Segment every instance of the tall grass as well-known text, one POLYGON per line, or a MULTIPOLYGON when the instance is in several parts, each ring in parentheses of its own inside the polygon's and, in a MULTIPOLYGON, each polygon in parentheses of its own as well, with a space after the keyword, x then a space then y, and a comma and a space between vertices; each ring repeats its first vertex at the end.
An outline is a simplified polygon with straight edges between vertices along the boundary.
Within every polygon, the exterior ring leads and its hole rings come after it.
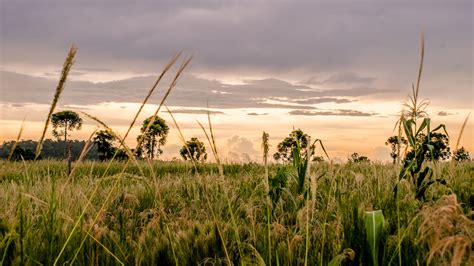
MULTIPOLYGON (((308 263, 325 265, 341 254, 351 254, 347 249, 354 250, 354 264, 369 264, 373 260, 367 248, 363 211, 371 207, 383 210, 386 223, 380 243, 380 264, 387 265, 395 253, 392 263, 398 263, 397 252, 401 252, 402 265, 426 264, 432 252, 432 261, 444 258, 449 259, 456 246, 448 246, 444 254, 437 252, 427 237, 421 239, 419 234, 429 235, 432 229, 423 226, 423 221, 437 221, 434 210, 442 211, 436 205, 432 204, 430 219, 417 214, 422 205, 416 201, 411 183, 405 182, 399 186, 399 214, 392 193, 394 185, 398 182, 397 167, 389 164, 358 165, 354 164, 332 165, 322 162, 308 174, 316 176, 317 188, 313 201, 295 198, 285 192, 268 217, 264 167, 255 165, 245 166, 224 165, 225 179, 217 175, 217 165, 198 165, 200 172, 193 174, 191 164, 158 162, 152 164, 157 177, 153 177, 145 162, 139 162, 145 171, 143 177, 136 166, 130 165, 121 175, 123 163, 112 163, 107 177, 101 177, 108 163, 85 161, 77 164, 75 178, 69 181, 65 178, 66 168, 63 163, 55 161, 34 162, 29 165, 30 180, 25 179, 23 163, 2 161, 0 165, 0 234, 3 241, 0 247, 0 255, 5 257, 4 264, 18 264, 22 259, 26 265, 36 262, 46 264, 51 257, 56 258, 64 245, 64 251, 57 264, 71 262, 75 255, 77 264, 116 264, 120 261, 125 264, 153 264, 158 262, 166 264, 194 264, 208 261, 238 264, 259 258, 267 264, 291 265, 308 263), (77 233, 72 235, 68 245, 64 244, 75 223, 75 217, 79 217, 87 204, 91 204, 80 220, 77 233), (403 229, 403 239, 398 247, 397 216, 403 229), (97 184, 100 189, 96 197, 88 197, 97 184), (120 183, 119 189, 112 189, 118 179, 120 183), (62 193, 55 189, 64 187, 62 193)), ((453 192, 460 208, 455 211, 469 220, 468 213, 472 207, 469 196, 472 192, 473 163, 439 165, 445 174, 451 190, 433 186, 430 192, 433 201, 443 205, 443 196, 453 192)), ((463 228, 468 236, 471 225, 467 222, 463 228)), ((277 172, 277 166, 269 165, 270 174, 277 172)), ((468 253, 464 253, 462 261, 467 262, 468 253)), ((440 239, 447 237, 449 230, 440 239)))
POLYGON ((38 141, 38 145, 36 149, 35 160, 39 157, 41 152, 42 146, 46 132, 48 128, 52 114, 53 114, 65 85, 67 77, 74 62, 74 58, 77 51, 76 47, 72 46, 70 49, 63 65, 59 82, 56 88, 52 103, 51 104, 49 112, 47 116, 40 140, 38 141))
MULTIPOLYGON (((472 193, 473 163, 439 164, 435 166, 446 185, 435 183, 423 187, 423 200, 419 199, 419 183, 405 180, 409 173, 414 180, 431 172, 432 164, 420 159, 420 165, 409 164, 400 171, 399 165, 374 163, 370 164, 346 164, 318 163, 318 167, 311 167, 311 160, 317 141, 330 161, 322 142, 319 138, 303 151, 298 141, 293 151, 292 165, 273 165, 268 163, 269 135, 264 132, 262 136, 263 164, 226 165, 220 161, 208 107, 208 130, 198 122, 205 134, 216 162, 211 164, 147 161, 138 161, 124 142, 143 108, 164 76, 179 58, 179 52, 167 64, 144 99, 124 137, 120 136, 104 122, 90 114, 84 114, 117 137, 129 156, 125 162, 94 162, 78 160, 69 176, 63 163, 55 161, 16 162, 0 161, 0 265, 21 264, 137 265, 172 264, 179 265, 202 264, 310 265, 377 264, 421 265, 439 262, 455 265, 472 264, 472 193), (375 216, 371 219, 369 209, 383 210, 385 222, 375 223, 375 216), (419 174, 422 163, 429 171, 419 174)), ((399 136, 404 132, 414 149, 419 149, 413 142, 421 131, 431 132, 425 109, 428 103, 419 96, 424 54, 424 39, 422 35, 421 44, 421 58, 416 85, 412 84, 412 93, 399 122, 399 136), (425 117, 422 124, 417 124, 417 118, 425 117)), ((62 73, 36 153, 38 158, 51 115, 57 104, 77 50, 72 47, 64 64, 62 73)), ((182 62, 145 130, 145 135, 192 58, 188 57, 182 62)), ((165 105, 177 128, 184 146, 185 139, 172 113, 165 105)), ((138 148, 144 139, 138 139, 138 148)))

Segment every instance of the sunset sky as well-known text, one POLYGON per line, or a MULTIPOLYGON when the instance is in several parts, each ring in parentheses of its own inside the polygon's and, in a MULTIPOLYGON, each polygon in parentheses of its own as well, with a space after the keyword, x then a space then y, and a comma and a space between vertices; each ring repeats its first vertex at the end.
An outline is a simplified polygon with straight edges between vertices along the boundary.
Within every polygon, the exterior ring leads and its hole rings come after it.
MULTIPOLYGON (((195 55, 166 104, 172 109, 186 139, 196 136, 204 141, 205 137, 196 120, 207 125, 206 104, 210 106, 219 153, 230 161, 261 160, 260 140, 263 130, 270 134, 272 155, 277 144, 295 128, 323 141, 331 157, 345 160, 355 151, 374 160, 388 161, 390 151, 383 143, 391 135, 403 102, 407 101, 412 83, 416 81, 420 54, 420 34, 424 31, 426 44, 424 71, 421 84, 421 97, 430 99, 428 111, 435 125, 445 123, 454 146, 464 119, 473 108, 473 1, 450 0, 386 1, 371 0, 351 1, 340 0, 322 1, 146 1, 105 0, 50 1, 0 0, 0 142, 15 139, 24 118, 26 123, 22 139, 39 139, 66 54, 72 44, 79 47, 75 62, 56 111, 68 109, 87 112, 101 119, 122 134, 126 131, 145 96, 166 63, 177 52, 183 50, 183 57, 195 55)), ((160 112, 171 128, 163 156, 166 160, 176 156, 181 145, 169 114, 160 112)), ((175 66, 158 88, 141 117, 141 121, 154 112, 177 69, 175 66)), ((474 152, 474 126, 472 118, 465 129, 461 145, 474 152)), ((87 139, 97 124, 85 118, 83 129, 72 133, 72 138, 87 139)), ((137 125, 127 142, 133 146, 140 126, 137 125)))

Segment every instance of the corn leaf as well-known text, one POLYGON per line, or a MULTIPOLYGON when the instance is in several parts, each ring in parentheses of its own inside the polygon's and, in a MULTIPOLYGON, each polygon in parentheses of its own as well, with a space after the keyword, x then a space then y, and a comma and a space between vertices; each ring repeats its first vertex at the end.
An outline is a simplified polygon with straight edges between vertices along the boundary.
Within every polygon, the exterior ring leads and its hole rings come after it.
POLYGON ((367 238, 369 245, 370 250, 372 257, 373 265, 378 265, 378 258, 379 244, 384 224, 384 218, 383 214, 381 210, 374 211, 365 211, 365 226, 367 238))

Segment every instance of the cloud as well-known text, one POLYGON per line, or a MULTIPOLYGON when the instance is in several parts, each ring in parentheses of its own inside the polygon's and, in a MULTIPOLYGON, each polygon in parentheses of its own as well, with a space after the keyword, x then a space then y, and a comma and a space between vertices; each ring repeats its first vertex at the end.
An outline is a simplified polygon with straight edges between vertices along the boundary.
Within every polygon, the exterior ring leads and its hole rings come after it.
POLYGON ((353 116, 362 117, 373 116, 377 114, 375 113, 371 113, 363 112, 355 110, 341 109, 336 109, 338 110, 328 111, 316 111, 298 110, 294 110, 289 112, 288 114, 292 115, 309 116, 353 116))
POLYGON ((455 113, 452 113, 444 111, 440 111, 436 114, 439 116, 446 116, 455 115, 455 113))
POLYGON ((295 100, 291 101, 300 104, 311 104, 328 103, 332 102, 333 103, 347 103, 352 102, 351 100, 343 98, 335 98, 325 97, 321 97, 319 98, 313 98, 305 99, 295 100))
MULTIPOLYGON (((426 97, 469 107, 472 105, 472 94, 472 58, 465 54, 471 54, 473 41, 472 34, 465 34, 472 31, 472 1, 460 0, 379 1, 375 0, 354 1, 342 0, 298 1, 175 1, 142 1, 138 4, 130 0, 80 1, 22 1, 6 0, 2 2, 1 22, 2 64, 5 69, 25 65, 42 72, 54 66, 59 69, 72 42, 79 47, 76 63, 72 69, 76 75, 86 72, 112 72, 146 74, 160 72, 163 65, 180 49, 195 56, 185 74, 206 74, 215 78, 278 77, 289 80, 300 80, 309 76, 308 84, 323 83, 329 87, 366 88, 382 91, 401 88, 408 92, 418 64, 420 28, 425 30, 427 52, 423 83, 426 88, 426 97), (445 89, 456 83, 456 93, 445 89)), ((363 90, 313 95, 308 97, 350 97, 341 93, 354 92, 359 96, 363 90)))
POLYGON ((207 115, 208 113, 212 115, 222 114, 226 114, 224 112, 220 111, 215 111, 203 109, 186 109, 180 108, 182 109, 177 109, 171 110, 173 114, 203 114, 207 115))
POLYGON ((112 72, 112 70, 107 68, 88 67, 80 67, 76 68, 78 67, 74 68, 78 71, 93 72, 112 72))
MULTIPOLYGON (((211 108, 227 109, 232 108, 275 108, 307 110, 317 109, 316 104, 331 102, 341 104, 351 102, 352 98, 390 92, 369 88, 358 88, 331 90, 321 90, 302 85, 297 85, 277 79, 247 80, 242 84, 234 85, 224 84, 218 81, 201 78, 188 74, 182 77, 177 86, 171 93, 167 101, 167 105, 199 108, 207 105, 208 101, 211 108)), ((93 82, 68 80, 60 100, 61 104, 91 105, 106 102, 118 102, 141 103, 155 81, 156 77, 152 76, 139 76, 126 79, 107 82, 93 82)), ((21 103, 39 103, 50 104, 58 81, 0 70, 2 77, 2 102, 21 103)), ((158 87, 150 102, 157 102, 161 99, 164 90, 170 81, 170 77, 166 77, 158 87)), ((192 109, 183 109, 178 112, 197 113, 202 113, 205 111, 189 111, 192 109)))
POLYGON ((311 77, 305 81, 300 82, 303 84, 311 84, 315 85, 328 84, 341 84, 339 83, 347 84, 358 85, 356 84, 369 85, 371 84, 377 79, 373 77, 364 77, 352 72, 337 72, 337 73, 324 80, 320 81, 315 76, 311 77))
POLYGON ((250 112, 252 113, 247 113, 248 116, 264 116, 269 114, 267 113, 260 113, 250 112))
POLYGON ((227 147, 226 145, 227 153, 228 157, 233 161, 249 161, 258 154, 258 151, 254 148, 254 144, 249 139, 235 135, 233 136, 227 140, 227 147))

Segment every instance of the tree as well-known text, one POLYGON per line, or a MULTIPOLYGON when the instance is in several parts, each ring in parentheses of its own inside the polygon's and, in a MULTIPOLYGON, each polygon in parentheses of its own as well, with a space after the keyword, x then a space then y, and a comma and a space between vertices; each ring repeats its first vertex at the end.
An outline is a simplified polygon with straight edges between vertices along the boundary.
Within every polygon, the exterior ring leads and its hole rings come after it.
POLYGON ((394 135, 396 136, 393 136, 389 137, 385 143, 385 145, 390 145, 391 151, 390 156, 391 156, 393 160, 393 164, 395 164, 398 157, 399 158, 400 156, 399 151, 400 153, 400 148, 402 145, 406 145, 408 143, 406 139, 402 136, 399 136, 401 137, 394 135))
POLYGON ((185 145, 180 149, 180 153, 181 157, 185 160, 204 161, 207 159, 207 155, 206 150, 204 143, 198 140, 198 139, 194 137, 187 141, 186 141, 185 145))
POLYGON ((367 158, 369 157, 359 155, 358 153, 353 153, 349 159, 349 162, 358 163, 367 163, 371 161, 367 158))
MULTIPOLYGON (((50 139, 44 139, 43 146, 41 154, 37 159, 54 159, 56 160, 64 158, 64 142, 50 139)), ((26 153, 26 154, 19 152, 25 158, 30 158, 29 156, 30 150, 35 156, 34 152, 39 142, 35 140, 22 140, 18 142, 13 155, 14 156, 20 146, 26 153)), ((68 142, 71 150, 71 159, 76 160, 78 159, 86 144, 86 141, 82 140, 74 140, 68 142)), ((13 146, 15 141, 10 141, 0 144, 0 159, 6 159, 8 156, 13 146)), ((99 157, 96 144, 90 148, 84 159, 95 160, 99 157)))
POLYGON ((118 149, 114 147, 113 148, 113 153, 116 153, 115 159, 119 161, 124 161, 128 159, 129 157, 129 156, 126 151, 126 150, 122 148, 123 149, 118 149))
POLYGON ((81 129, 82 124, 82 120, 76 112, 67 110, 52 114, 51 121, 53 128, 53 136, 59 139, 64 136, 64 142, 67 142, 68 130, 71 131, 77 129, 77 130, 81 129), (63 128, 60 132, 57 130, 63 128))
MULTIPOLYGON (((430 139, 428 139, 426 134, 420 133, 417 137, 416 141, 420 146, 423 145, 427 147, 432 147, 432 154, 430 154, 429 149, 426 149, 425 157, 427 160, 434 161, 446 160, 451 157, 451 153, 449 145, 449 138, 446 134, 435 132, 430 133, 430 139)), ((410 160, 415 157, 415 152, 412 150, 407 154, 406 159, 410 160)))
POLYGON ((20 161, 24 160, 26 161, 30 161, 35 159, 35 154, 32 150, 28 149, 25 149, 20 146, 17 146, 15 150, 13 152, 11 160, 14 161, 20 161))
POLYGON ((310 136, 304 133, 301 129, 297 129, 292 131, 285 139, 277 145, 277 152, 273 156, 275 160, 292 161, 294 148, 297 147, 297 141, 299 141, 303 156, 305 157, 310 137, 310 136))
POLYGON ((71 166, 70 149, 70 145, 67 144, 68 130, 71 131, 75 129, 79 130, 82 125, 82 120, 76 112, 66 110, 52 114, 51 121, 53 128, 53 135, 59 140, 64 135, 65 151, 65 157, 68 158, 68 171, 70 174, 71 166), (63 130, 57 130, 63 128, 63 130), (69 157, 68 154, 68 149, 69 151, 69 157))
POLYGON ((101 130, 96 133, 96 134, 93 140, 94 143, 97 147, 97 149, 99 153, 99 160, 103 161, 109 159, 113 157, 115 150, 113 143, 115 140, 115 138, 109 131, 105 130, 101 130))
POLYGON ((165 120, 157 116, 155 118, 153 122, 147 131, 146 130, 148 126, 153 118, 153 116, 144 120, 142 126, 141 130, 142 134, 138 136, 138 140, 141 144, 140 151, 143 150, 147 154, 150 159, 154 159, 156 154, 159 155, 163 152, 160 147, 166 143, 167 135, 169 131, 169 127, 166 124, 165 120))
POLYGON ((469 152, 464 149, 464 147, 459 148, 461 149, 456 150, 453 154, 453 159, 458 162, 466 162, 471 160, 471 158, 469 152))

